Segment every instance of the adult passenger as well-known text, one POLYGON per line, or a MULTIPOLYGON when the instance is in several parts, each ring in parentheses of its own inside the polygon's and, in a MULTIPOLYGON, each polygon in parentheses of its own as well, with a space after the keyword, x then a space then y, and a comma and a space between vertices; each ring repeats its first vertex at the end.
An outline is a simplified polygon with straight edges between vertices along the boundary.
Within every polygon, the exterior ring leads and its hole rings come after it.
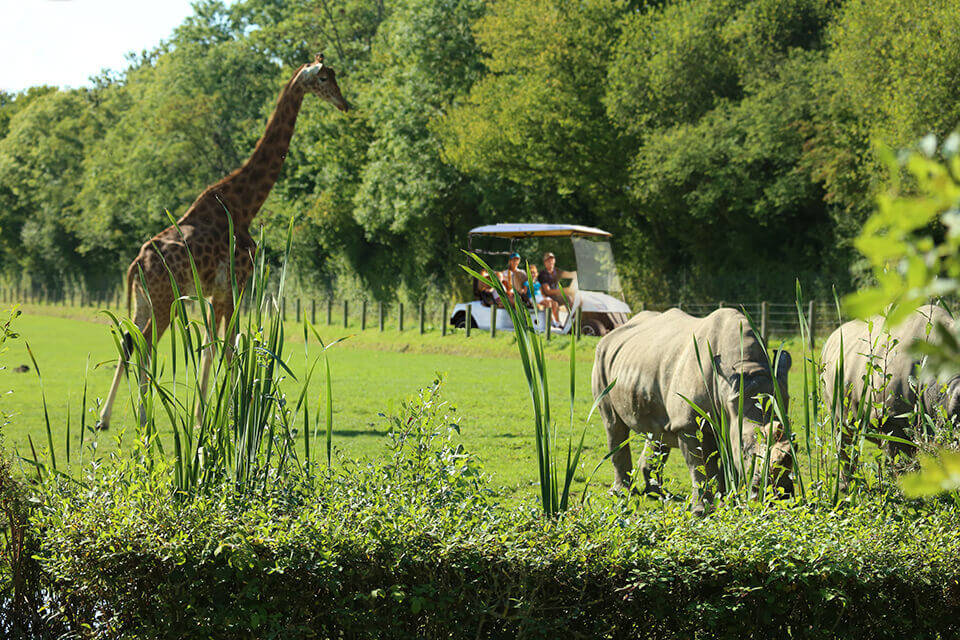
POLYGON ((573 277, 573 273, 557 269, 556 266, 556 256, 551 252, 547 252, 544 256, 544 269, 539 273, 538 280, 541 284, 541 289, 544 295, 552 299, 559 305, 565 305, 569 306, 571 293, 568 287, 565 292, 560 286, 559 282, 561 278, 569 278, 573 277), (566 300, 563 298, 566 294, 566 300))
POLYGON ((542 289, 542 285, 538 279, 539 274, 536 265, 530 265, 530 273, 532 280, 532 285, 529 285, 533 293, 533 298, 539 310, 550 309, 553 320, 553 326, 560 327, 559 312, 559 305, 555 300, 544 295, 542 289))
POLYGON ((519 254, 515 252, 510 255, 506 272, 508 275, 512 289, 515 295, 518 294, 526 306, 532 307, 527 286, 527 274, 519 268, 521 258, 519 254))

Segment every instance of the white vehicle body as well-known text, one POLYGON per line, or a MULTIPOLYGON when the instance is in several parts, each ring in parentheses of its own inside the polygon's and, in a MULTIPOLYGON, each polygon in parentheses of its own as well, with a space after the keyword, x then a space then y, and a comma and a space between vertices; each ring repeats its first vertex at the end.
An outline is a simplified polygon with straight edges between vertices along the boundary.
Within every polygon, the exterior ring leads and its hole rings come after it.
MULTIPOLYGON (((474 228, 470 232, 470 236, 485 236, 511 239, 526 238, 569 238, 573 241, 577 260, 577 269, 567 290, 570 295, 569 307, 560 310, 560 327, 553 326, 552 332, 568 334, 575 329, 576 312, 580 312, 582 333, 589 335, 601 335, 626 322, 631 313, 630 307, 623 301, 615 266, 607 239, 611 234, 599 229, 575 225, 535 224, 498 224, 474 228), (589 239, 597 246, 584 245, 577 247, 578 239, 589 239), (579 285, 582 276, 589 288, 583 288, 579 285)), ((468 320, 473 328, 487 332, 495 321, 497 331, 512 331, 514 327, 507 310, 486 304, 478 299, 455 305, 450 321, 454 326, 463 327, 468 320)), ((550 320, 548 310, 529 309, 533 327, 542 333, 550 320)))

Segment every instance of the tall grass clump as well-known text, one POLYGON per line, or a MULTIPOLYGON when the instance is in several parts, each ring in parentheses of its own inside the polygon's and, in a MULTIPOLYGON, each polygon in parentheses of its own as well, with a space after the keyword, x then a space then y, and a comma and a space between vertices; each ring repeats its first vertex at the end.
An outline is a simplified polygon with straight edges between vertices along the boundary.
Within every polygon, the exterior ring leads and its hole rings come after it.
MULTIPOLYGON (((713 435, 717 444, 720 477, 715 480, 729 502, 749 504, 752 498, 773 496, 768 490, 772 448, 777 438, 767 437, 751 460, 745 460, 737 438, 742 442, 745 402, 757 402, 771 422, 779 423, 778 435, 789 443, 795 503, 821 504, 831 508, 841 501, 854 502, 860 500, 862 491, 889 492, 897 489, 890 479, 900 469, 888 470, 889 464, 878 456, 867 464, 867 442, 893 442, 910 445, 919 444, 920 428, 913 442, 883 433, 884 399, 890 379, 883 356, 896 344, 888 333, 870 323, 869 344, 864 345, 867 363, 864 372, 857 372, 866 380, 859 397, 852 399, 844 385, 845 366, 842 345, 831 394, 826 394, 822 354, 817 350, 806 315, 802 287, 796 282, 796 305, 800 334, 790 345, 794 352, 793 361, 799 369, 801 392, 790 399, 791 411, 776 382, 779 353, 789 345, 785 343, 773 348, 767 344, 754 320, 746 310, 741 310, 769 366, 773 392, 752 398, 743 398, 744 379, 740 378, 738 405, 734 424, 716 400, 709 406, 701 407, 687 400, 699 416, 701 427, 713 435)), ((715 357, 710 344, 704 346, 694 343, 703 384, 709 387, 707 373, 715 357)), ((912 417, 917 424, 932 424, 933 420, 922 406, 916 406, 912 417)), ((743 338, 746 327, 741 327, 741 358, 743 354, 743 338)), ((842 307, 837 298, 837 313, 840 318, 842 307)))
MULTIPOLYGON (((565 461, 562 467, 557 446, 557 425, 551 417, 549 390, 543 335, 537 328, 519 295, 515 295, 511 303, 500 280, 491 276, 495 271, 475 253, 468 253, 487 275, 483 275, 467 266, 462 266, 469 275, 492 287, 497 291, 512 322, 517 346, 530 394, 533 410, 534 436, 537 458, 541 503, 544 514, 553 516, 568 509, 570 502, 570 492, 576 471, 579 466, 587 427, 585 422, 576 447, 573 440, 576 369, 575 349, 576 345, 575 331, 570 331, 569 384, 569 416, 571 432, 568 442, 565 461)), ((596 399, 586 422, 588 422, 600 401, 614 385, 614 380, 596 399)), ((528 268, 528 279, 532 280, 528 268)))
MULTIPOLYGON (((135 451, 148 468, 169 456, 176 494, 185 496, 212 490, 226 482, 241 491, 261 489, 278 479, 307 471, 312 463, 311 442, 320 436, 320 401, 312 411, 307 388, 321 358, 327 381, 324 396, 324 433, 327 464, 331 463, 332 405, 328 348, 317 332, 308 322, 304 324, 305 354, 310 332, 320 341, 322 349, 300 380, 287 364, 286 337, 281 311, 292 238, 292 224, 288 231, 276 290, 272 290, 270 272, 263 250, 253 257, 253 273, 248 283, 238 282, 234 261, 230 265, 233 311, 225 320, 224 337, 219 337, 211 303, 205 296, 195 262, 190 258, 194 292, 183 293, 168 268, 175 299, 171 311, 169 351, 161 358, 160 346, 128 319, 110 314, 117 351, 128 367, 129 404, 140 413, 135 451), (202 386, 204 356, 211 359, 208 389, 202 386), (166 450, 163 434, 169 432, 173 451, 166 450), (134 348, 127 353, 125 336, 129 336, 134 348), (187 314, 190 302, 199 313, 187 314)), ((236 254, 230 221, 230 256, 236 254)))
MULTIPOLYGON (((40 505, 33 495, 29 482, 15 474, 15 458, 9 454, 4 445, 5 430, 12 420, 0 403, 0 637, 37 639, 61 637, 64 630, 58 621, 48 620, 46 605, 57 600, 57 595, 51 588, 48 575, 42 570, 37 558, 41 544, 41 536, 30 520, 40 505)), ((16 319, 20 316, 20 310, 15 307, 4 314, 6 318, 0 321, 0 371, 4 370, 2 357, 6 351, 8 342, 20 338, 14 327, 16 319)))

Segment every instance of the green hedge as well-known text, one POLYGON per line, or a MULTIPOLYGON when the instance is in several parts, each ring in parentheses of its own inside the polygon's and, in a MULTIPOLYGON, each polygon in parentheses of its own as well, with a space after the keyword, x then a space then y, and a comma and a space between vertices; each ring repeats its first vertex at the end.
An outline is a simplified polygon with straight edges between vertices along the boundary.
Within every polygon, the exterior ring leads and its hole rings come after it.
POLYGON ((488 496, 471 460, 447 447, 448 469, 438 453, 433 475, 412 476, 395 465, 350 465, 334 477, 319 477, 310 484, 241 499, 229 491, 183 503, 173 500, 162 473, 147 473, 132 463, 113 466, 82 489, 73 483, 50 485, 47 503, 35 523, 44 532, 42 562, 62 597, 59 617, 80 633, 100 637, 320 638, 633 637, 668 638, 886 638, 955 637, 960 631, 960 516, 945 503, 918 507, 877 499, 836 510, 781 505, 751 509, 721 507, 705 520, 691 517, 682 504, 635 512, 626 507, 597 506, 546 521, 534 508, 505 509, 488 496))

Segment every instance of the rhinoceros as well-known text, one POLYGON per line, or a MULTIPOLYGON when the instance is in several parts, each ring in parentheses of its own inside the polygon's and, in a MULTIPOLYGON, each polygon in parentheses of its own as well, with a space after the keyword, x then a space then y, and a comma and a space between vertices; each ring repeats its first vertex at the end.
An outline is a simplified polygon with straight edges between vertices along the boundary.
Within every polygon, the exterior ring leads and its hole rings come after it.
MULTIPOLYGON (((935 305, 924 305, 892 330, 886 330, 884 318, 878 316, 869 321, 855 320, 844 323, 829 336, 822 350, 822 376, 826 406, 834 408, 835 419, 842 425, 840 457, 842 467, 841 488, 847 487, 851 475, 849 446, 852 438, 852 423, 860 415, 877 427, 880 434, 911 442, 909 414, 919 408, 942 420, 951 421, 960 415, 960 376, 941 384, 920 368, 920 357, 911 352, 910 347, 917 341, 931 340, 936 335, 932 327, 939 322, 952 328, 953 320, 947 311, 935 305), (842 386, 845 391, 844 401, 835 403, 836 381, 841 354, 843 358, 842 386), (872 363, 869 380, 867 387, 867 363, 872 363), (872 405, 861 412, 860 402, 872 405)), ((906 442, 869 436, 872 431, 866 436, 879 444, 890 460, 901 454, 914 455, 916 447, 906 442)))
MULTIPOLYGON (((641 459, 645 493, 660 493, 652 474, 658 472, 671 446, 679 448, 689 469, 693 486, 694 511, 701 512, 713 498, 713 485, 724 491, 716 438, 687 400, 708 412, 713 405, 726 414, 734 461, 742 478, 753 468, 755 488, 761 480, 768 446, 770 451, 771 485, 792 493, 791 471, 793 462, 789 439, 779 422, 773 421, 768 403, 762 406, 758 396, 775 396, 770 363, 744 315, 735 309, 719 309, 704 318, 695 318, 675 308, 665 312, 643 311, 599 341, 591 381, 595 398, 615 379, 615 385, 599 404, 614 468, 614 491, 621 490, 631 485, 632 464, 629 445, 622 446, 631 431, 649 434, 655 456, 648 455, 646 448, 641 459), (741 377, 744 391, 743 420, 738 420, 741 377), (715 359, 710 363, 708 343, 715 359)), ((783 350, 776 355, 775 376, 785 415, 788 401, 787 376, 791 362, 789 354, 783 350)))

